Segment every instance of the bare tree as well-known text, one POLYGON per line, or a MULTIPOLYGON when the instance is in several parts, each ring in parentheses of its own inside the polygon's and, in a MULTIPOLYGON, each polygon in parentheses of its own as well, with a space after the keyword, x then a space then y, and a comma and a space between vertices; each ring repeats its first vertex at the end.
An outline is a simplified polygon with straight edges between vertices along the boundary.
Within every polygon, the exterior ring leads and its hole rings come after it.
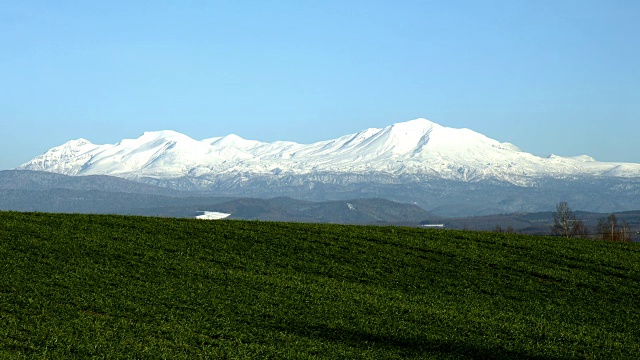
POLYGON ((573 212, 570 208, 567 202, 562 201, 556 205, 556 211, 553 215, 553 219, 554 223, 551 229, 553 234, 561 236, 568 238, 572 236, 572 232, 573 224, 576 220, 575 214, 573 212))
POLYGON ((623 220, 621 229, 622 235, 622 241, 627 242, 631 242, 631 231, 629 223, 625 220, 623 220))
POLYGON ((581 238, 586 238, 589 236, 589 232, 588 228, 584 224, 582 220, 575 220, 572 225, 571 234, 576 237, 581 238))
POLYGON ((608 225, 607 229, 610 235, 609 234, 609 239, 613 241, 617 240, 617 235, 616 237, 618 230, 617 218, 614 213, 610 214, 607 220, 608 225))
POLYGON ((582 220, 576 218, 576 216, 569 206, 567 202, 561 202, 556 205, 556 211, 553 215, 553 219, 554 223, 551 228, 552 234, 565 237, 565 238, 576 237, 586 238, 589 234, 589 232, 582 220))
POLYGON ((603 240, 609 240, 611 236, 611 235, 608 230, 609 226, 608 223, 607 218, 600 218, 598 222, 597 229, 597 238, 603 240))
POLYGON ((612 213, 606 218, 600 218, 598 225, 598 233, 597 235, 600 239, 608 241, 614 241, 627 242, 631 241, 631 233, 629 224, 625 221, 622 222, 622 225, 619 225, 616 215, 612 213))

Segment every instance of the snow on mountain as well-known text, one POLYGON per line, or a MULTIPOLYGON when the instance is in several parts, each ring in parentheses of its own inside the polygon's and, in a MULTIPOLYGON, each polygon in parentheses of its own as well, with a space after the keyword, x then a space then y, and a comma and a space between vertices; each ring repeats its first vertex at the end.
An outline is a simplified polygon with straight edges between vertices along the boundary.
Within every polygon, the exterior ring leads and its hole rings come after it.
POLYGON ((381 128, 373 128, 334 139, 306 145, 282 141, 270 143, 244 139, 236 135, 209 138, 199 141, 173 131, 146 132, 137 139, 125 139, 116 144, 95 145, 83 139, 74 140, 54 148, 22 165, 18 169, 38 170, 73 175, 103 174, 130 178, 151 177, 161 179, 182 177, 217 176, 221 174, 258 174, 262 175, 289 174, 297 175, 319 172, 363 174, 372 173, 384 173, 396 176, 409 174, 423 177, 475 181, 490 179, 501 180, 525 186, 533 178, 547 177, 562 178, 587 175, 594 176, 640 177, 640 164, 598 162, 588 156, 564 157, 553 155, 543 158, 522 151, 512 144, 500 142, 468 129, 447 128, 425 119, 417 119, 381 128))
POLYGON ((84 165, 91 157, 90 153, 100 146, 95 145, 87 140, 81 138, 76 140, 72 140, 62 145, 50 149, 46 153, 35 158, 17 169, 40 169, 51 172, 72 175, 77 175, 84 165))

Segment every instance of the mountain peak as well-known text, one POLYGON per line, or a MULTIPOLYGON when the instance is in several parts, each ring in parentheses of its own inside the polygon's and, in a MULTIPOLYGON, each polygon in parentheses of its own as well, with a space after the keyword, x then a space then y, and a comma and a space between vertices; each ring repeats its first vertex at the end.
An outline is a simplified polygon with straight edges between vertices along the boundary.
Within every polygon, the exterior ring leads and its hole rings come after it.
POLYGON ((382 135, 377 143, 378 151, 376 152, 380 154, 384 153, 391 154, 392 156, 412 153, 422 144, 429 140, 429 134, 435 129, 439 129, 443 127, 433 122, 423 118, 419 118, 409 121, 396 123, 383 129, 380 134, 382 135))
POLYGON ((157 131, 147 131, 142 134, 139 138, 140 139, 166 139, 185 138, 189 138, 188 136, 173 130, 161 130, 157 131))
POLYGON ((419 118, 412 120, 403 122, 399 122, 392 125, 388 128, 398 131, 416 133, 420 133, 424 134, 435 128, 442 128, 442 126, 436 123, 431 121, 424 118, 419 118))
POLYGON ((68 145, 75 146, 79 147, 87 145, 93 145, 91 142, 83 138, 77 138, 79 139, 72 140, 66 143, 68 145))
POLYGON ((248 140, 241 137, 235 134, 231 134, 221 137, 216 137, 202 140, 202 142, 218 147, 234 147, 240 149, 248 149, 257 146, 263 143, 255 140, 248 140))
POLYGON ((246 140, 237 135, 232 133, 222 137, 220 140, 221 141, 233 143, 241 141, 242 141, 246 140))
POLYGON ((73 152, 81 152, 89 148, 93 148, 96 146, 89 141, 83 138, 79 138, 74 140, 71 140, 61 145, 52 148, 47 151, 49 153, 57 153, 62 152, 66 153, 73 152))

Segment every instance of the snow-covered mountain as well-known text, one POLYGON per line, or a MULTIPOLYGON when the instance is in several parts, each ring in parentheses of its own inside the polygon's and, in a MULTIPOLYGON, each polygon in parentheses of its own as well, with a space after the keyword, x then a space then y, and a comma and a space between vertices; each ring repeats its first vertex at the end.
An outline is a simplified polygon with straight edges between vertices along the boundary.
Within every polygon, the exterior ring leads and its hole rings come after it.
POLYGON ((17 168, 73 175, 110 175, 178 190, 203 191, 215 196, 270 198, 283 196, 314 201, 341 200, 360 198, 381 198, 413 204, 442 215, 463 216, 522 211, 550 211, 558 201, 568 201, 576 209, 599 212, 606 212, 638 209, 640 202, 640 164, 599 162, 587 156, 569 157, 554 156, 540 157, 522 151, 512 144, 502 143, 470 130, 444 127, 424 119, 416 119, 379 129, 373 128, 338 138, 306 145, 283 141, 268 143, 243 139, 235 135, 197 140, 173 131, 148 132, 136 139, 125 139, 116 144, 96 145, 84 139, 74 140, 54 148, 17 168))
POLYGON ((96 145, 84 139, 73 140, 54 148, 22 165, 17 169, 38 170, 73 175, 110 175, 132 179, 149 178, 159 179, 194 178, 208 178, 257 175, 277 177, 324 173, 357 175, 376 174, 387 177, 412 176, 422 179, 443 179, 473 182, 484 180, 504 181, 526 187, 541 178, 569 178, 578 176, 621 177, 640 177, 640 164, 598 162, 588 156, 570 157, 551 156, 539 157, 522 151, 510 143, 502 143, 471 130, 445 127, 425 119, 417 119, 381 128, 373 128, 334 139, 306 145, 282 141, 267 143, 244 139, 236 135, 197 140, 173 131, 146 132, 137 139, 125 139, 116 144, 96 145))

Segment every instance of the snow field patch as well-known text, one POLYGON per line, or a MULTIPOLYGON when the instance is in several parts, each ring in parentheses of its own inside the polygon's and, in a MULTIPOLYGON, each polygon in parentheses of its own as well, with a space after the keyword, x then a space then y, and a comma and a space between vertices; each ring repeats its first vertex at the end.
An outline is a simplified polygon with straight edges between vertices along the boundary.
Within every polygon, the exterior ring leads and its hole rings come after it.
POLYGON ((231 214, 219 212, 205 211, 204 210, 202 215, 200 215, 196 216, 197 219, 208 220, 214 220, 223 219, 229 217, 231 214))

